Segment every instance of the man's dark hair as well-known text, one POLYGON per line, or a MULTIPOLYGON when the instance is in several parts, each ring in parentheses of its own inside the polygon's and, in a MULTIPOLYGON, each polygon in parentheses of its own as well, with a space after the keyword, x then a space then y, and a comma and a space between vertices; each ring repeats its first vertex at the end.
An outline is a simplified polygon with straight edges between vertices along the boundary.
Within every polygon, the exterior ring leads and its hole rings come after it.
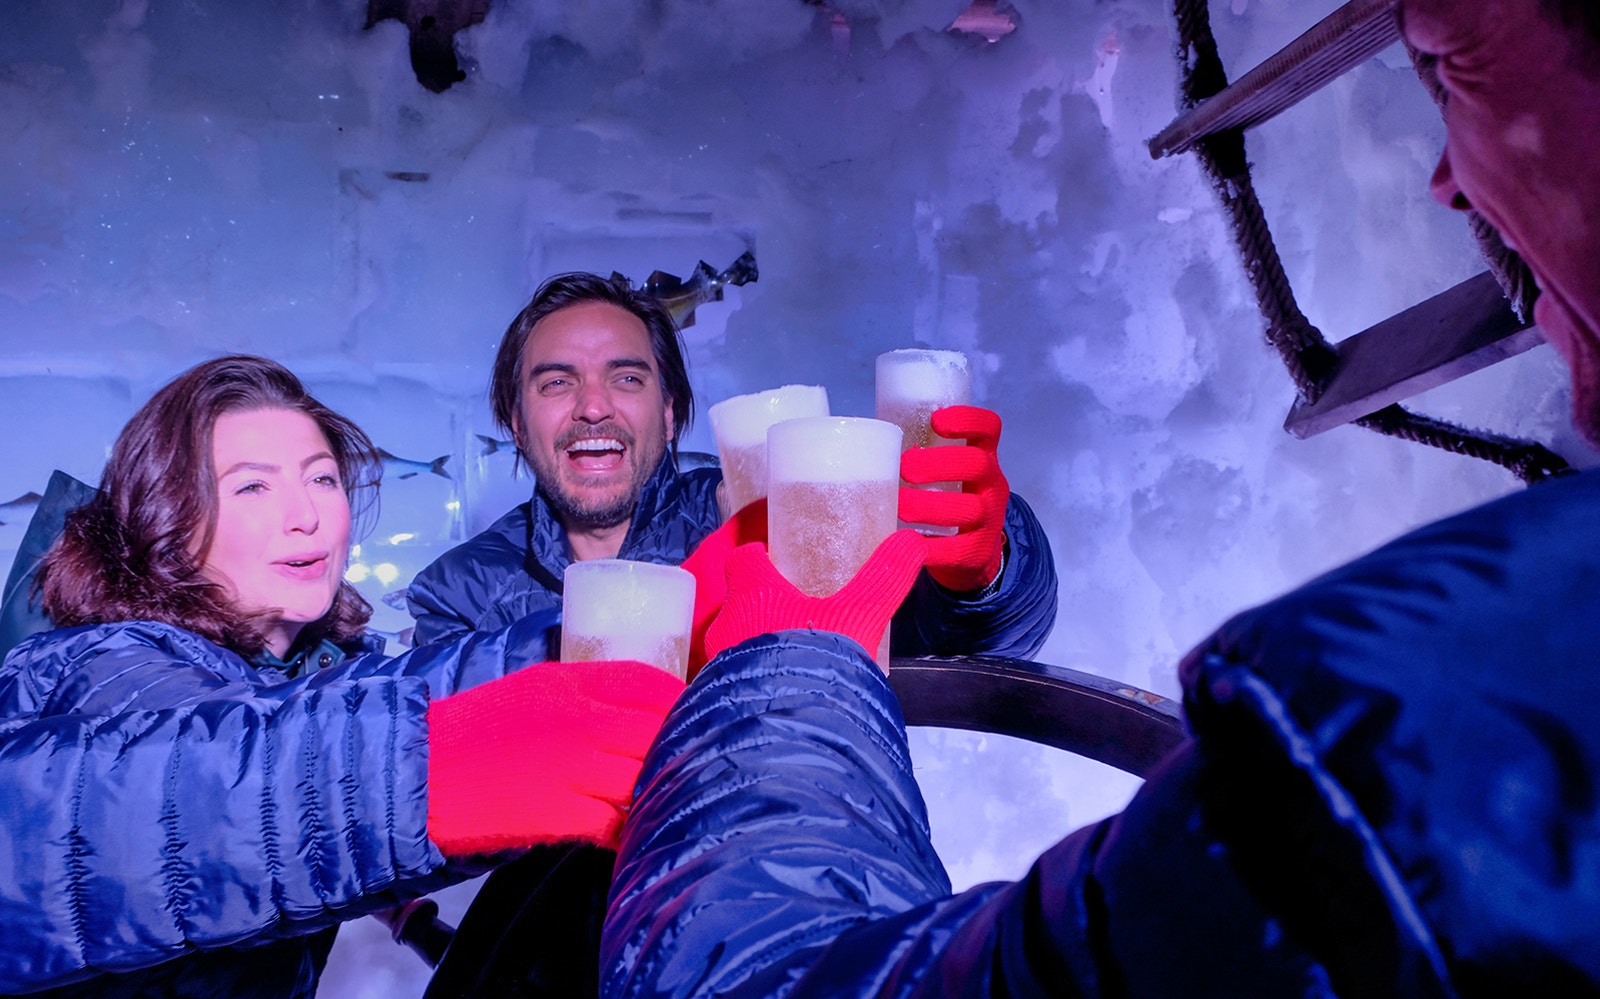
MULTIPOLYGON (((359 522, 375 505, 382 466, 370 441, 355 424, 312 398, 298 379, 281 365, 263 358, 235 354, 202 363, 165 385, 134 415, 117 438, 95 497, 68 515, 64 531, 42 561, 37 580, 45 611, 57 627, 150 619, 184 628, 252 659, 265 650, 265 620, 234 606, 227 589, 200 572, 216 530, 218 504, 212 435, 219 415, 267 409, 285 409, 302 413, 316 423, 331 447, 354 520, 359 522)), ((329 612, 305 629, 311 635, 345 641, 361 633, 373 609, 349 583, 342 581, 329 612)))
POLYGON ((619 274, 608 278, 585 272, 567 272, 547 279, 508 327, 500 343, 494 365, 490 391, 492 411, 497 424, 508 433, 513 432, 513 421, 520 399, 523 354, 530 330, 543 318, 566 307, 589 302, 609 303, 636 316, 645 324, 665 395, 671 404, 674 422, 671 446, 676 455, 677 442, 692 420, 693 398, 685 362, 681 334, 669 311, 656 297, 634 287, 619 274))

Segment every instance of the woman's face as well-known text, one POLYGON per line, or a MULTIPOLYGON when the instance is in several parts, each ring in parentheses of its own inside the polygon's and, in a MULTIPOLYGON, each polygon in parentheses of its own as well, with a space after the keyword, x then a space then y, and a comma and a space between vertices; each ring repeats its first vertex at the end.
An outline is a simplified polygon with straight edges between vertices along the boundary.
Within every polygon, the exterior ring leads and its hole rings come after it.
POLYGON ((212 446, 218 502, 214 535, 202 567, 204 575, 228 589, 236 609, 268 615, 267 649, 282 657, 304 625, 322 617, 332 606, 346 567, 351 522, 349 504, 331 446, 315 422, 304 414, 287 408, 225 413, 214 422, 212 446))

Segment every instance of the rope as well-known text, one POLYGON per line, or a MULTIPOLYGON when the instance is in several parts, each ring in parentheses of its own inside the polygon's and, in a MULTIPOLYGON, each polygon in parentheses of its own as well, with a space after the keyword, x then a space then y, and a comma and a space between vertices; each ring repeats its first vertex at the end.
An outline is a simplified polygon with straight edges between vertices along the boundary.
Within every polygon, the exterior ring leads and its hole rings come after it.
POLYGON ((1391 436, 1494 463, 1510 470, 1529 485, 1572 471, 1564 460, 1539 444, 1479 431, 1471 432, 1449 423, 1411 412, 1397 405, 1392 405, 1354 421, 1357 425, 1391 436))
MULTIPOLYGON (((1303 402, 1314 403, 1327 385, 1339 358, 1336 350, 1302 312, 1295 299, 1251 179, 1242 130, 1234 128, 1197 139, 1192 149, 1223 207, 1266 326, 1266 340, 1279 353, 1303 402)), ((1564 459, 1537 443, 1478 433, 1392 405, 1353 422, 1376 432, 1499 464, 1529 484, 1571 471, 1564 459)), ((1210 25, 1208 0, 1173 0, 1178 33, 1181 111, 1187 111, 1226 88, 1228 82, 1210 25)), ((1474 212, 1472 226, 1478 246, 1519 313, 1526 316, 1534 287, 1525 264, 1508 250, 1489 224, 1474 212)), ((1413 52, 1414 63, 1437 103, 1443 101, 1443 92, 1425 57, 1413 52)))

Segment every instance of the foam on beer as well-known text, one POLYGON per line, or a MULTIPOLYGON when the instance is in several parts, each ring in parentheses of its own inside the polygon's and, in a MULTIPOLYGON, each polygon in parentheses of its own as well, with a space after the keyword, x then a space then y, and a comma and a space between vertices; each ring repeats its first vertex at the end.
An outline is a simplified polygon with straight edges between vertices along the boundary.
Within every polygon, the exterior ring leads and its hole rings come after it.
POLYGON ((767 431, 772 425, 789 419, 828 415, 827 391, 820 385, 786 385, 775 389, 734 397, 714 405, 709 412, 721 462, 726 499, 732 509, 739 509, 767 494, 767 431))
MULTIPOLYGON (((878 354, 875 365, 875 415, 880 419, 894 423, 902 429, 902 448, 933 447, 957 443, 934 433, 931 421, 933 412, 948 406, 969 404, 971 393, 969 362, 966 355, 958 351, 918 349, 902 349, 878 354)), ((907 524, 903 522, 901 526, 913 527, 928 536, 951 536, 959 531, 952 525, 907 524)), ((924 483, 914 488, 951 492, 961 489, 960 482, 924 483)))
POLYGON ((682 663, 663 661, 663 651, 674 650, 686 655, 692 619, 695 582, 692 573, 677 567, 617 559, 599 559, 570 563, 564 574, 562 637, 562 659, 569 662, 572 650, 582 650, 581 658, 632 659, 651 663, 682 677, 682 663))
POLYGON ((879 396, 899 399, 932 401, 945 405, 965 403, 970 395, 970 375, 968 357, 957 351, 913 349, 901 349, 878 355, 876 371, 876 385, 879 396))
MULTIPOLYGON (((768 511, 769 554, 775 567, 803 593, 822 598, 838 591, 870 557, 877 545, 895 529, 901 431, 894 423, 862 418, 814 417, 775 424, 768 433, 769 484, 768 511)), ((888 631, 877 654, 880 665, 888 668, 888 631)))
POLYGON ((797 481, 841 483, 882 479, 885 468, 898 471, 901 437, 901 429, 893 424, 873 419, 829 416, 803 418, 776 424, 768 431, 768 470, 771 481, 797 481))
POLYGON ((715 436, 720 446, 731 449, 751 447, 765 443, 768 428, 777 422, 795 418, 827 415, 829 411, 826 390, 824 386, 791 384, 750 394, 735 396, 714 405, 708 411, 715 436))

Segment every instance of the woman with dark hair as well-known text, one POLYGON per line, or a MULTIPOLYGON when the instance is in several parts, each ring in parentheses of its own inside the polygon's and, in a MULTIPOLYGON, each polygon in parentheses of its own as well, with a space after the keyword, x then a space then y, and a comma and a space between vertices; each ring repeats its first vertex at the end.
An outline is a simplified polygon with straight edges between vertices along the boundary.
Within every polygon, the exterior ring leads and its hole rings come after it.
POLYGON ((553 614, 532 615, 501 630, 388 658, 363 630, 371 608, 343 579, 353 518, 375 499, 379 465, 360 428, 315 401, 291 373, 269 360, 236 356, 202 363, 157 392, 119 435, 95 498, 74 513, 38 572, 44 607, 58 628, 19 643, 0 666, 0 932, 0 993, 60 987, 59 995, 312 996, 337 923, 483 871, 484 858, 568 838, 612 846, 644 752, 682 683, 639 663, 542 664, 553 614))
POLYGON ((268 492, 252 449, 305 442, 314 466, 309 492, 312 513, 328 512, 334 522, 319 527, 332 544, 320 563, 293 567, 316 584, 307 591, 314 604, 329 590, 331 603, 312 621, 308 633, 338 644, 359 638, 372 608, 342 577, 352 520, 373 505, 382 471, 373 447, 363 431, 307 394, 297 377, 273 362, 252 357, 224 357, 189 370, 161 390, 128 422, 115 446, 96 497, 69 517, 64 534, 41 567, 38 577, 46 612, 57 626, 147 619, 177 625, 252 659, 287 651, 281 640, 300 630, 261 616, 219 564, 234 543, 229 528, 268 492))

